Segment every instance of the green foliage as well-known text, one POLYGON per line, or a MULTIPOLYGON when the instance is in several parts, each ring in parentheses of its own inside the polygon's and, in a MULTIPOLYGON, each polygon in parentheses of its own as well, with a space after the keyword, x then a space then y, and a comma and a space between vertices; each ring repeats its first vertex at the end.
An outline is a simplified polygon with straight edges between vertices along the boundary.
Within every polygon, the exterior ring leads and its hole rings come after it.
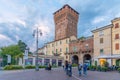
POLYGON ((24 42, 21 41, 23 40, 19 40, 18 43, 18 45, 21 51, 24 53, 25 50, 27 46, 24 42))
POLYGON ((1 51, 4 61, 2 62, 6 62, 3 64, 6 64, 7 60, 6 56, 7 58, 7 55, 11 55, 12 60, 11 64, 15 65, 16 63, 17 65, 17 61, 19 57, 19 55, 22 55, 22 53, 18 45, 12 45, 5 47, 1 48, 2 52, 1 51))
POLYGON ((117 70, 120 74, 120 68, 119 68, 117 70))
POLYGON ((101 71, 101 66, 99 64, 96 68, 97 71, 101 71))
POLYGON ((9 54, 7 55, 15 56, 22 53, 20 50, 19 46, 17 45, 11 45, 7 47, 3 47, 2 50, 2 54, 4 55, 9 54))
POLYGON ((86 37, 82 36, 78 39, 80 40, 84 40, 85 38, 86 37))
POLYGON ((95 66, 97 66, 97 61, 95 61, 95 66))
POLYGON ((94 71, 95 69, 96 71, 96 66, 95 65, 91 65, 90 67, 89 65, 89 69, 94 71))
POLYGON ((46 66, 39 66, 39 68, 46 68, 46 66))
POLYGON ((4 70, 18 70, 23 69, 23 67, 18 65, 6 65, 4 68, 4 70))
POLYGON ((79 64, 74 64, 76 63, 72 64, 72 67, 77 67, 78 65, 79 64))
POLYGON ((32 65, 28 65, 24 67, 26 68, 24 69, 34 69, 36 67, 32 65))
POLYGON ((106 67, 101 67, 101 70, 105 72, 109 69, 106 67))

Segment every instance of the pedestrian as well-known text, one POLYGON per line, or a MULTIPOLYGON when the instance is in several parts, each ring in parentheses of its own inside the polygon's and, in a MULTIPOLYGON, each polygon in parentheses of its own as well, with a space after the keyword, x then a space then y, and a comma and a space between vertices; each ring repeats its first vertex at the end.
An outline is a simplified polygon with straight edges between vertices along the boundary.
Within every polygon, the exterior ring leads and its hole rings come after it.
POLYGON ((78 71, 80 77, 82 74, 82 63, 81 63, 79 64, 78 65, 78 71))
POLYGON ((83 68, 83 74, 86 75, 87 75, 87 65, 88 64, 84 63, 83 68))
POLYGON ((65 69, 67 75, 68 65, 68 61, 65 61, 65 69))
POLYGON ((69 62, 67 71, 67 75, 71 77, 72 75, 72 66, 71 62, 69 62))

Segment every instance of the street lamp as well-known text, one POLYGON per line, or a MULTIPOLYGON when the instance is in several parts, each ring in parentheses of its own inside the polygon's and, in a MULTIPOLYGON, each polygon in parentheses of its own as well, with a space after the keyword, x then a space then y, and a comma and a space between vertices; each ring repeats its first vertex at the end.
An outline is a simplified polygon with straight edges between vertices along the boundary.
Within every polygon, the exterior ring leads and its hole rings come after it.
POLYGON ((36 37, 36 59, 35 66, 36 64, 35 70, 38 71, 39 71, 38 58, 38 37, 39 35, 42 36, 42 34, 41 30, 38 29, 38 26, 37 29, 33 31, 33 37, 37 36, 36 37))

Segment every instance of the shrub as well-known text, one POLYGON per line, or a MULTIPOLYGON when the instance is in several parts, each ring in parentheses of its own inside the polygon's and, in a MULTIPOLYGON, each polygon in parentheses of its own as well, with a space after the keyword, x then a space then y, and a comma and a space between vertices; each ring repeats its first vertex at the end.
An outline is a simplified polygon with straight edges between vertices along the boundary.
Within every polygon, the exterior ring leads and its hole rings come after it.
POLYGON ((23 67, 18 65, 8 65, 4 67, 4 70, 18 70, 23 69, 23 67))
POLYGON ((101 71, 101 66, 99 64, 96 68, 97 71, 101 71))
POLYGON ((26 68, 24 69, 34 69, 36 67, 32 65, 28 65, 24 67, 26 68))
POLYGON ((39 66, 39 68, 45 68, 47 66, 39 66))
POLYGON ((57 68, 57 66, 55 65, 53 65, 52 68, 57 68))
POLYGON ((92 65, 90 67, 89 65, 89 69, 93 71, 96 70, 96 66, 92 65))
POLYGON ((117 70, 120 74, 120 68, 119 68, 117 70))
POLYGON ((72 63, 72 67, 77 67, 78 65, 74 63, 73 65, 72 63))
POLYGON ((109 69, 106 67, 102 67, 101 70, 105 72, 109 69))

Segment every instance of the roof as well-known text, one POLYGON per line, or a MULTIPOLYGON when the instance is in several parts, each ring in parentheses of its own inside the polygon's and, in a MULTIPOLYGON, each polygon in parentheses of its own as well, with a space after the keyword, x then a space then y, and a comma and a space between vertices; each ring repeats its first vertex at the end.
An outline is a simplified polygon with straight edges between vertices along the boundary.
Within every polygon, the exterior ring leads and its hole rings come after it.
POLYGON ((114 18, 114 19, 110 21, 113 22, 120 20, 120 17, 116 18, 114 18))
POLYGON ((111 24, 103 27, 101 27, 91 31, 91 32, 95 33, 93 32, 97 32, 105 29, 112 28, 113 25, 111 24))
POLYGON ((67 6, 72 9, 72 10, 78 14, 79 14, 79 13, 67 4, 64 5, 64 6, 52 14, 55 14, 67 6))

